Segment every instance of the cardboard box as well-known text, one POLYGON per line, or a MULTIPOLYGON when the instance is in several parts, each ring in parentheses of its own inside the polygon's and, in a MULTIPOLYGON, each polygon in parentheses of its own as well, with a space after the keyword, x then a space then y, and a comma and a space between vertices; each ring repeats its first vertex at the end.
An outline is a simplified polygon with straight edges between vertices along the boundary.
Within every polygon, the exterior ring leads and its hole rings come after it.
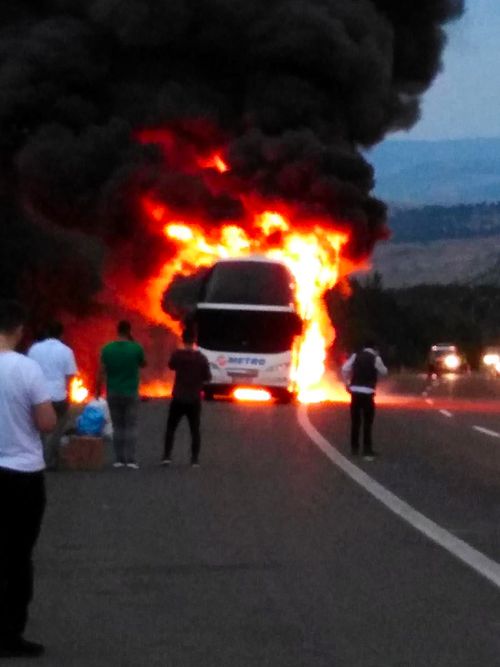
POLYGON ((104 464, 104 441, 102 437, 80 436, 72 435, 67 444, 60 447, 59 454, 60 466, 65 469, 72 470, 100 470, 104 464))

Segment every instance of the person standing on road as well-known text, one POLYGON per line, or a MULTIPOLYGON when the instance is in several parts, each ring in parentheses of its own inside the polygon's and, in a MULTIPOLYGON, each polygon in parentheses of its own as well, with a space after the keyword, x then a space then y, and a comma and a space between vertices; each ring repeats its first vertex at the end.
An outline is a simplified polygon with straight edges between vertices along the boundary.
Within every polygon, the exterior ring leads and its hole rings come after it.
POLYGON ((176 350, 172 355, 169 362, 169 368, 175 371, 175 379, 167 422, 164 449, 164 455, 161 463, 166 466, 170 465, 175 432, 183 416, 187 418, 191 434, 191 466, 199 467, 199 458, 201 443, 200 431, 201 409, 201 396, 203 385, 211 380, 211 374, 208 361, 204 355, 196 348, 194 336, 189 330, 185 330, 182 337, 183 343, 183 348, 176 350))
POLYGON ((133 469, 139 469, 136 459, 136 447, 138 423, 139 395, 140 369, 146 365, 143 347, 132 339, 131 326, 128 321, 123 320, 118 323, 117 329, 118 339, 104 346, 101 351, 100 368, 97 386, 96 397, 100 398, 103 383, 106 382, 107 398, 113 430, 113 442, 115 457, 114 467, 118 468, 126 466, 133 469))
POLYGON ((359 454, 359 438, 361 423, 363 424, 363 456, 368 460, 373 460, 378 454, 373 450, 372 437, 372 429, 375 413, 375 390, 379 376, 386 376, 388 372, 372 341, 367 341, 361 351, 351 356, 343 365, 341 371, 347 389, 351 395, 351 452, 354 457, 359 454))
POLYGON ((40 531, 45 505, 44 458, 40 432, 47 433, 53 430, 56 424, 56 416, 51 400, 51 393, 38 363, 14 351, 22 336, 25 315, 22 307, 16 301, 0 300, 0 657, 35 657, 44 653, 44 646, 23 638, 28 616, 28 609, 33 593, 33 574, 32 553, 40 531))
POLYGON ((56 427, 53 432, 44 438, 45 460, 48 469, 56 469, 58 462, 60 440, 66 424, 69 405, 68 401, 70 382, 77 373, 77 368, 74 354, 70 347, 63 343, 61 339, 64 331, 63 326, 60 322, 52 322, 47 329, 47 337, 43 340, 32 345, 28 352, 28 357, 39 364, 48 384, 54 409, 58 418, 56 427))

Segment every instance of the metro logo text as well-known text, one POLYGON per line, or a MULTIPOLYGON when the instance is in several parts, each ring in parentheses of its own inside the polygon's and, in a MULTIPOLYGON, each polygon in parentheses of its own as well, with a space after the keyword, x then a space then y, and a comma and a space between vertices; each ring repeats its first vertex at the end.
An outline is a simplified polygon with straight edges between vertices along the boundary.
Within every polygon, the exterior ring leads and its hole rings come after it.
POLYGON ((260 359, 248 357, 229 357, 228 362, 229 364, 249 366, 265 366, 265 359, 260 359))

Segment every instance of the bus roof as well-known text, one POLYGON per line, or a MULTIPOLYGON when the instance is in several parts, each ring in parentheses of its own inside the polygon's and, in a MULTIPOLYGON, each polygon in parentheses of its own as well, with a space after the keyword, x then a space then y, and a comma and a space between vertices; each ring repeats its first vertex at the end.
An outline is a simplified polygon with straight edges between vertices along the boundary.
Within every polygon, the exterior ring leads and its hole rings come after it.
POLYGON ((227 258, 217 261, 210 270, 201 289, 198 308, 211 308, 247 310, 261 310, 291 312, 296 311, 295 296, 295 285, 293 275, 284 262, 279 260, 260 255, 250 255, 242 258, 227 258))
POLYGON ((218 259, 214 266, 221 263, 225 263, 229 262, 233 263, 242 262, 258 262, 281 265, 288 269, 284 261, 276 258, 272 258, 264 255, 253 254, 249 255, 240 257, 230 257, 218 259))

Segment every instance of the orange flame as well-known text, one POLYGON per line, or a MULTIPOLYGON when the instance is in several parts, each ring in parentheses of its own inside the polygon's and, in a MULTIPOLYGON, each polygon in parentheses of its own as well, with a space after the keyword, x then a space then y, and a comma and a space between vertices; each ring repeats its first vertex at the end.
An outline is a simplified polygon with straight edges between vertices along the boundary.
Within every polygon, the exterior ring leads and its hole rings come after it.
MULTIPOLYGON (((260 211, 253 216, 253 228, 246 230, 236 225, 226 225, 206 233, 201 225, 179 220, 161 221, 164 235, 177 246, 177 252, 173 259, 165 264, 158 275, 148 283, 146 293, 147 309, 150 315, 156 312, 156 321, 164 321, 167 317, 160 307, 163 292, 177 275, 189 275, 201 267, 209 267, 220 258, 241 257, 256 253, 283 261, 288 267, 295 279, 298 310, 305 323, 305 331, 294 352, 294 373, 291 380, 298 388, 298 399, 304 402, 316 402, 328 399, 328 393, 322 383, 325 368, 326 348, 333 342, 335 334, 322 299, 324 292, 335 285, 339 276, 339 260, 342 247, 348 240, 346 234, 332 230, 319 222, 306 232, 294 231, 288 219, 277 211, 260 211), (267 239, 277 232, 281 233, 280 247, 274 247, 267 239)), ((152 218, 159 207, 149 200, 146 207, 152 218)))
POLYGON ((80 404, 85 402, 89 396, 89 391, 81 378, 77 376, 72 379, 70 383, 69 392, 69 396, 71 403, 80 404))
POLYGON ((140 389, 140 396, 148 398, 164 398, 170 395, 172 387, 170 383, 159 380, 149 382, 145 383, 142 383, 140 389))
POLYGON ((228 172, 229 168, 227 164, 218 152, 204 159, 203 158, 198 161, 200 167, 205 168, 212 168, 216 169, 220 173, 228 172))
POLYGON ((233 393, 233 397, 237 400, 241 402, 270 402, 272 398, 271 394, 267 390, 261 389, 240 387, 235 389, 233 393))
MULTIPOLYGON (((337 283, 340 271, 340 258, 342 249, 349 239, 344 231, 334 229, 331 218, 296 219, 295 207, 283 204, 262 202, 253 195, 237 194, 244 210, 243 222, 215 225, 201 213, 188 215, 181 219, 178 212, 169 210, 169 205, 152 194, 143 198, 142 204, 148 223, 159 237, 159 243, 166 242, 169 256, 158 273, 139 292, 117 295, 130 307, 137 309, 151 321, 166 326, 179 335, 181 324, 162 310, 163 295, 176 276, 188 276, 203 267, 209 267, 222 258, 240 258, 255 253, 283 261, 294 276, 298 311, 304 322, 304 331, 293 350, 291 386, 297 388, 299 401, 314 402, 335 398, 339 394, 324 381, 326 350, 336 336, 323 301, 323 294, 337 283)), ((170 130, 144 130, 138 137, 142 143, 157 143, 164 153, 182 164, 188 174, 197 169, 208 170, 213 169, 222 174, 231 169, 220 151, 201 158, 191 145, 187 146, 170 130)), ((202 173, 200 177, 210 179, 209 188, 238 187, 228 180, 224 186, 211 175, 202 173)))

